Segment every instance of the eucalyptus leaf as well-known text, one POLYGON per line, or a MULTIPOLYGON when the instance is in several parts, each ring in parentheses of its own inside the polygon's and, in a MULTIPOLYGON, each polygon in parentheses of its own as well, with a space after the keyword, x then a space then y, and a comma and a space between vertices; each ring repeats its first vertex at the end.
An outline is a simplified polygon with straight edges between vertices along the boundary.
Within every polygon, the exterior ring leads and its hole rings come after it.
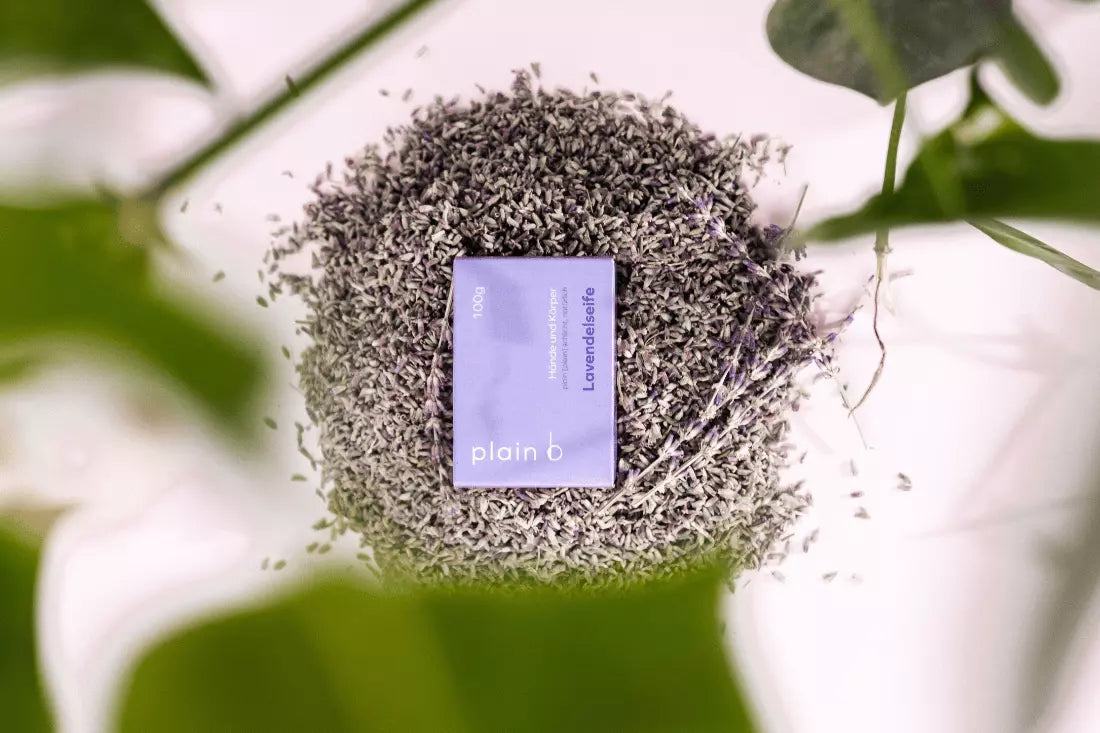
POLYGON ((122 240, 120 226, 132 237, 156 238, 156 232, 135 230, 134 221, 144 221, 141 216, 118 217, 134 208, 84 200, 36 209, 0 206, 0 343, 7 347, 34 346, 46 339, 81 339, 125 350, 186 389, 226 426, 241 431, 254 422, 248 409, 262 381, 263 365, 257 348, 241 335, 200 316, 194 305, 161 295, 149 278, 148 247, 122 240))
POLYGON ((1059 271, 1094 289, 1100 290, 1100 272, 1060 252, 1034 237, 1003 222, 993 219, 975 219, 970 221, 971 225, 984 233, 998 243, 1012 250, 1044 262, 1059 271))
POLYGON ((1057 74, 1044 54, 1026 30, 1013 18, 1009 18, 1002 24, 997 46, 993 53, 1005 73, 1015 85, 1035 102, 1041 104, 1048 104, 1056 98, 1060 90, 1060 84, 1057 74))
POLYGON ((997 58, 1010 76, 1031 98, 1046 104, 1058 94, 1058 79, 1046 58, 1012 14, 1011 0, 777 0, 768 15, 766 29, 772 48, 787 64, 817 79, 849 88, 886 103, 909 89, 990 56, 997 58))
MULTIPOLYGON (((809 239, 837 240, 890 227, 969 220, 982 221, 1004 217, 1062 220, 1091 224, 1100 223, 1100 142, 1093 140, 1046 140, 1033 135, 994 104, 975 81, 970 104, 958 120, 941 133, 925 141, 899 187, 892 194, 874 196, 858 211, 819 223, 806 234, 809 239)), ((1013 244, 1091 285, 1091 270, 1044 245, 1045 249, 1017 238, 1013 244)))
POLYGON ((718 623, 720 575, 708 574, 599 594, 548 589, 507 592, 499 589, 381 593, 348 579, 326 581, 259 608, 201 625, 172 637, 141 660, 121 700, 119 730, 123 733, 179 733, 205 730, 457 732, 506 731, 543 732, 670 731, 740 733, 753 729, 723 653, 718 623))
POLYGON ((53 730, 50 713, 38 670, 35 625, 35 595, 39 554, 39 538, 13 525, 9 519, 0 518, 0 625, 0 708, 4 729, 21 733, 48 733, 53 730))
POLYGON ((178 41, 156 13, 144 0, 98 0, 91 2, 64 0, 4 0, 0 5, 0 64, 8 66, 21 64, 79 70, 115 66, 137 67, 173 73, 205 83, 206 77, 190 54, 178 41))

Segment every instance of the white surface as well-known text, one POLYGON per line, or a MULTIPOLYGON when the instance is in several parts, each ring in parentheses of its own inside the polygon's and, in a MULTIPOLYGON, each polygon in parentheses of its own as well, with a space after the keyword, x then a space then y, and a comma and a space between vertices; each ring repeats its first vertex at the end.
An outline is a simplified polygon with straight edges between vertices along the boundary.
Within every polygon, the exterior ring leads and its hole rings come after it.
MULTIPOLYGON (((1094 502, 1100 352, 1100 295, 960 227, 896 233, 891 268, 908 274, 889 288, 894 310, 881 323, 891 353, 882 381, 857 418, 869 450, 838 406, 835 385, 824 383, 794 422, 818 508, 797 536, 819 527, 820 540, 808 556, 797 554, 782 568, 783 584, 765 573, 752 578, 729 604, 733 647, 770 730, 803 733, 1001 733, 1022 729, 1038 689, 1033 647, 1067 563, 1053 563, 1054 550, 1069 550, 1094 502), (898 470, 913 477, 912 493, 894 490, 898 470), (851 516, 862 504, 871 520, 851 516)), ((267 244, 268 213, 294 218, 314 172, 370 141, 424 98, 507 84, 510 70, 539 59, 550 82, 582 87, 593 69, 607 87, 628 87, 657 96, 672 88, 675 102, 707 129, 773 133, 795 144, 787 178, 761 184, 761 216, 786 221, 803 181, 811 183, 803 221, 850 207, 879 183, 890 112, 853 93, 814 82, 787 68, 769 52, 762 30, 767 2, 698 0, 621 2, 471 0, 450 4, 361 60, 182 190, 166 208, 168 229, 192 256, 172 273, 177 284, 239 311, 277 343, 295 345, 287 303, 257 313, 255 268, 267 244), (217 287, 208 280, 220 268, 229 276, 217 287), (398 101, 406 86, 417 93, 408 105, 398 101)), ((322 509, 309 484, 291 484, 286 477, 303 469, 288 428, 302 408, 281 358, 280 390, 270 400, 280 426, 267 459, 248 462, 225 452, 203 426, 175 408, 152 409, 143 388, 108 371, 62 369, 30 389, 0 395, 0 501, 27 497, 79 502, 49 542, 41 590, 46 672, 67 732, 101 731, 113 684, 136 645, 191 614, 269 586, 280 577, 258 571, 261 558, 297 557, 322 509)), ((0 91, 0 186, 29 180, 132 185, 280 85, 329 39, 347 33, 361 15, 359 2, 167 0, 161 5, 216 75, 217 97, 157 79, 105 75, 0 91)), ((1010 93, 1003 99, 1025 119, 1055 134, 1098 134, 1100 12, 1081 4, 1036 0, 1022 4, 1048 47, 1057 49, 1068 92, 1051 110, 1035 110, 1010 93)), ((1100 730, 1100 626, 1092 613, 1050 716, 1037 730, 1072 733, 1100 730)), ((859 302, 873 263, 868 238, 843 248, 815 249, 809 264, 825 268, 826 300, 839 313, 859 302)), ((945 123, 964 100, 964 77, 955 74, 916 92, 903 156, 912 152, 916 131, 945 123)), ((840 349, 843 378, 858 395, 878 359, 864 308, 840 349)), ((1097 267, 1096 232, 1045 223, 1027 229, 1097 267)))

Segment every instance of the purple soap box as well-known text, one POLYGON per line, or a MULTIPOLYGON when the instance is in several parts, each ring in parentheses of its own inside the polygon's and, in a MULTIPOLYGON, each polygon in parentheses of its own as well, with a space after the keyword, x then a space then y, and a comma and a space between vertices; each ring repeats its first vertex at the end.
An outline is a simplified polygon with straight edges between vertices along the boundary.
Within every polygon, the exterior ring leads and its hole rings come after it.
POLYGON ((459 257, 454 261, 453 478, 456 487, 609 487, 615 484, 616 451, 615 292, 614 264, 612 258, 459 257))

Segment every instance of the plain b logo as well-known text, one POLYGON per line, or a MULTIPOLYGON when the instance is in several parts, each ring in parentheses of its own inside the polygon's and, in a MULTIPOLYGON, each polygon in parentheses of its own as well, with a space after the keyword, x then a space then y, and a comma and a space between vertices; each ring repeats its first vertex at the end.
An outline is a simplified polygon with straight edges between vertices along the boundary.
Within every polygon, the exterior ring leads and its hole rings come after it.
POLYGON ((561 447, 553 443, 552 433, 549 433, 549 445, 547 449, 547 458, 551 461, 558 461, 562 459, 563 455, 563 451, 561 447))

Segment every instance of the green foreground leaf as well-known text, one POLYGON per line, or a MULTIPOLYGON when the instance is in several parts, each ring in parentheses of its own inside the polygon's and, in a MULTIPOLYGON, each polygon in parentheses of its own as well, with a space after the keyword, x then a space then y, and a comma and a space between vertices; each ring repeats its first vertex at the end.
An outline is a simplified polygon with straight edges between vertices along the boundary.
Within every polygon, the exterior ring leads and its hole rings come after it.
POLYGON ((859 211, 822 222, 808 232, 809 239, 838 240, 882 229, 922 224, 970 221, 1002 244, 1041 260, 1095 288, 1097 272, 1024 233, 992 220, 1002 217, 1062 220, 1091 224, 1100 223, 1100 142, 1091 140, 1049 140, 1037 138, 995 105, 975 82, 970 104, 959 120, 939 134, 927 140, 906 173, 903 183, 891 194, 874 196, 859 211))
POLYGON ((969 221, 972 225, 1000 244, 1012 250, 1042 261, 1061 272, 1094 289, 1100 290, 1100 272, 1095 270, 1064 254, 1026 233, 997 220, 989 219, 977 219, 969 221))
POLYGON ((38 672, 35 627, 35 593, 39 553, 38 542, 27 533, 13 530, 6 520, 0 519, 0 709, 4 730, 17 731, 21 733, 48 733, 54 729, 38 672))
POLYGON ((592 732, 623 731, 739 733, 753 729, 723 653, 718 623, 719 575, 707 575, 597 595, 553 590, 424 592, 407 595, 384 595, 351 581, 327 581, 265 607, 209 623, 169 639, 140 662, 122 699, 120 717, 122 733, 179 733, 209 730, 447 732, 456 731, 592 732))
POLYGON ((772 48, 787 64, 817 79, 849 88, 886 103, 915 86, 977 62, 988 55, 997 58, 1017 85, 1039 103, 1048 103, 1058 94, 1058 78, 1040 50, 1012 13, 1011 0, 777 0, 768 15, 766 30, 772 48))
MULTIPOLYGON (((192 306, 160 295, 148 280, 148 247, 122 242, 116 208, 99 202, 81 202, 54 206, 48 209, 26 209, 0 205, 0 346, 24 351, 51 337, 88 339, 96 343, 119 347, 183 387, 225 425, 241 432, 255 422, 248 409, 262 383, 263 364, 258 351, 235 333, 227 332, 195 314, 192 306)), ((129 217, 130 228, 141 217, 129 217)))
POLYGON ((0 65, 27 63, 78 70, 108 66, 138 67, 174 73, 205 83, 207 79, 192 57, 144 0, 98 0, 94 2, 73 2, 69 0, 4 0, 0 5, 0 65))

